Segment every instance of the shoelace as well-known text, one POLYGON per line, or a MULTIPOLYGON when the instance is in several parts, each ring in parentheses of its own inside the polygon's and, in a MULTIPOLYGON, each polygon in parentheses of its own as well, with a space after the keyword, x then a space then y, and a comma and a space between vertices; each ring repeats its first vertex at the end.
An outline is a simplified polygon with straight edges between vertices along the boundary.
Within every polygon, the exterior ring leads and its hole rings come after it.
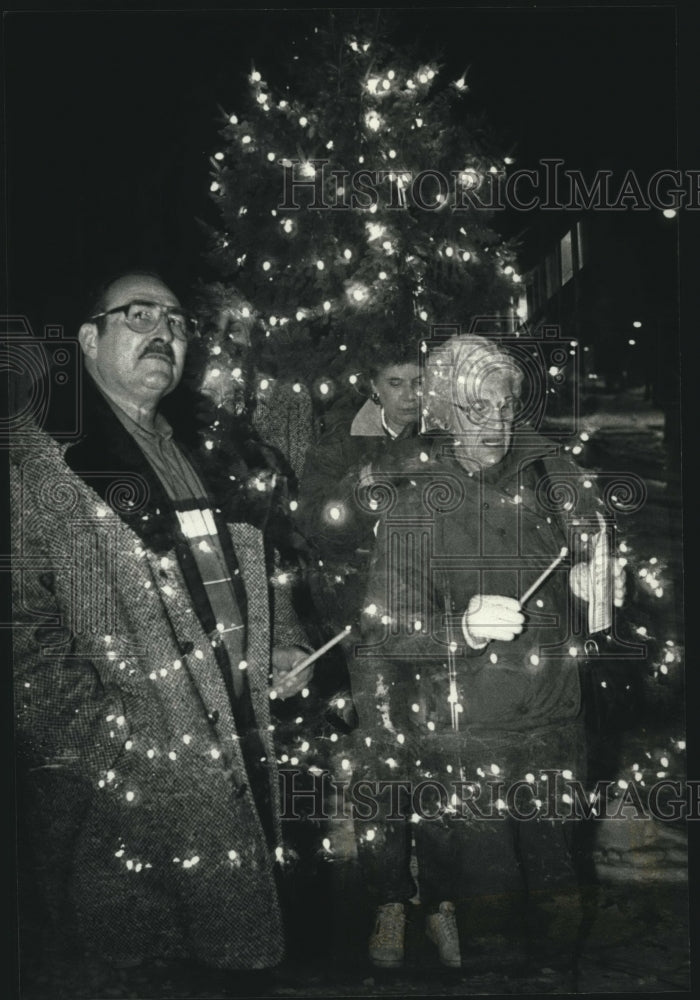
POLYGON ((437 937, 444 936, 447 943, 457 949, 459 948, 459 937, 457 929, 455 917, 453 912, 447 912, 439 910, 436 915, 438 917, 437 926, 434 931, 437 937))
POLYGON ((383 945, 400 945, 404 928, 404 914, 399 912, 391 912, 382 914, 378 917, 373 938, 375 943, 383 945))

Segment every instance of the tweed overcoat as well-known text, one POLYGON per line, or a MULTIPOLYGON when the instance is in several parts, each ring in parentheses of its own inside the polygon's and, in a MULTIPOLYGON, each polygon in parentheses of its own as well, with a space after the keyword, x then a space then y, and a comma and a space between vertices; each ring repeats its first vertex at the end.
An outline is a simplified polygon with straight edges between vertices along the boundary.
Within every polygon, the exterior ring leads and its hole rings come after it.
MULTIPOLYGON (((45 846, 44 872, 64 863, 66 880, 52 891, 67 893, 83 948, 111 959, 185 955, 222 968, 255 968, 276 965, 283 953, 282 925, 274 877, 274 845, 269 848, 256 810, 223 677, 167 531, 155 542, 141 532, 141 524, 165 512, 153 500, 155 485, 110 451, 111 440, 97 441, 103 454, 90 470, 68 465, 65 445, 38 429, 24 431, 12 452, 14 647, 16 727, 31 826, 45 846)), ((279 836, 277 777, 269 714, 270 596, 261 531, 251 523, 228 524, 247 598, 247 667, 253 708, 266 750, 276 830, 279 836)), ((292 617, 280 610, 277 643, 286 646, 300 638, 292 617)), ((103 416, 117 436, 121 428, 103 416)))

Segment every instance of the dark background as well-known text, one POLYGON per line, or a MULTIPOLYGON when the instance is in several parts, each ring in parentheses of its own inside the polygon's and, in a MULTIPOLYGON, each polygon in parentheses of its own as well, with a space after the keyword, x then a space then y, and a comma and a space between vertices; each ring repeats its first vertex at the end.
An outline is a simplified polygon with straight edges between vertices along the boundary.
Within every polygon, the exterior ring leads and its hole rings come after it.
MULTIPOLYGON (((184 288, 202 272, 197 215, 217 222, 209 197, 209 157, 217 146, 218 105, 234 112, 253 62, 272 81, 294 38, 300 47, 320 12, 111 12, 5 11, 3 15, 3 204, 5 219, 1 285, 8 313, 26 315, 38 336, 46 322, 76 329, 87 290, 106 273, 133 261, 152 263, 184 288)), ((688 8, 670 3, 556 7, 545 4, 501 7, 492 2, 487 9, 472 7, 401 11, 397 40, 420 41, 427 57, 442 48, 448 79, 457 79, 468 66, 469 108, 483 111, 513 149, 519 168, 533 167, 544 157, 563 157, 566 167, 591 172, 603 166, 620 175, 633 168, 644 178, 658 169, 700 169, 697 30, 688 8)), ((635 253, 645 268, 645 286, 652 303, 677 305, 681 291, 685 395, 691 402, 696 392, 692 350, 697 314, 691 301, 697 281, 698 254, 692 212, 668 222, 656 212, 619 214, 621 252, 635 253)), ((560 224, 555 215, 531 211, 502 217, 504 232, 522 235, 526 253, 544 245, 560 224)), ((697 704, 696 658, 689 649, 687 704, 697 704)), ((686 416, 686 468, 693 465, 695 421, 686 416)), ((697 741, 689 727, 690 776, 699 775, 697 741)), ((692 534, 693 482, 688 485, 686 531, 692 534)), ((4 727, 12 757, 11 698, 4 727)), ((687 607, 694 608, 693 573, 689 573, 687 607)), ((671 366, 681 368, 675 344, 670 342, 671 366)), ((691 841, 697 866, 697 837, 691 828, 691 841)))
MULTIPOLYGON (((303 60, 305 37, 326 12, 235 11, 169 12, 9 12, 4 18, 7 218, 6 287, 10 312, 27 315, 37 333, 44 323, 75 324, 87 289, 105 274, 135 261, 154 264, 182 288, 202 273, 201 240, 195 217, 218 221, 208 197, 210 157, 216 148, 221 106, 230 113, 237 107, 253 62, 274 83, 294 41, 303 60)), ((634 168, 644 180, 656 169, 694 166, 677 160, 677 9, 664 3, 659 6, 561 8, 548 6, 431 8, 394 11, 396 42, 418 42, 426 58, 441 51, 447 80, 458 78, 468 66, 468 110, 483 111, 514 153, 518 168, 534 166, 544 157, 563 157, 566 167, 590 172, 606 166, 618 177, 634 168)), ((634 241, 650 241, 647 258, 660 298, 675 297, 674 245, 677 222, 660 221, 660 212, 620 215, 621 232, 634 241), (654 240, 664 240, 663 253, 654 252, 654 240)), ((521 235, 526 247, 540 243, 557 221, 544 211, 500 215, 495 223, 509 235, 521 235)))

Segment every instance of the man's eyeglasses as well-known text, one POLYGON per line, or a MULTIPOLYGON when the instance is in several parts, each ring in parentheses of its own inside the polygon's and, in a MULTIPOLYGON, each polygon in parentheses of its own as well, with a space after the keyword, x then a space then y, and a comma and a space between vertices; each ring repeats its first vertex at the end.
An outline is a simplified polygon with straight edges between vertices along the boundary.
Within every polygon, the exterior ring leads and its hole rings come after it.
POLYGON ((169 328, 173 335, 187 341, 191 340, 196 336, 198 331, 196 319, 182 310, 179 306, 167 306, 156 302, 144 301, 132 301, 90 317, 89 322, 112 314, 123 313, 128 327, 136 333, 147 334, 155 330, 164 315, 169 328))
POLYGON ((466 414, 473 423, 479 424, 492 422, 496 419, 511 421, 515 418, 521 407, 521 400, 514 398, 509 398, 497 407, 488 401, 476 400, 469 405, 463 405, 453 401, 455 407, 466 414))

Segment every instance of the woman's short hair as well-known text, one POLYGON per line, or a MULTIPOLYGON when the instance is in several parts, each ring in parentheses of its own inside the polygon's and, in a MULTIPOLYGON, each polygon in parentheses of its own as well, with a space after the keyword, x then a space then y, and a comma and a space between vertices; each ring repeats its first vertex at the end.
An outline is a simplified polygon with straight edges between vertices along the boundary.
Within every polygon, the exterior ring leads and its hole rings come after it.
POLYGON ((364 340, 360 353, 359 360, 363 373, 373 379, 384 369, 391 366, 410 364, 419 364, 421 359, 421 344, 429 338, 430 332, 428 325, 416 320, 399 325, 394 321, 386 319, 369 323, 368 337, 364 340))
POLYGON ((459 400, 473 402, 481 398, 481 388, 488 377, 495 374, 506 377, 511 380, 514 396, 520 397, 523 378, 523 373, 516 360, 495 341, 482 336, 462 333, 438 344, 433 344, 426 360, 426 378, 424 384, 424 413, 428 426, 434 429, 453 430, 456 417, 455 404, 459 405, 459 400))

